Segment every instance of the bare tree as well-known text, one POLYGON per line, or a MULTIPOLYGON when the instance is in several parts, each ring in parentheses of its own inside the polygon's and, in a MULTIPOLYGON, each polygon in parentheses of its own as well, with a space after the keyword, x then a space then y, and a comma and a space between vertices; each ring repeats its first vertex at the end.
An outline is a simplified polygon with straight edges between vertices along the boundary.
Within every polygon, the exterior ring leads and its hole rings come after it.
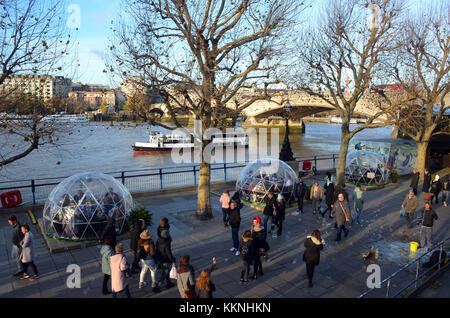
MULTIPOLYGON (((32 96, 25 94, 21 87, 3 85, 6 79, 16 73, 25 74, 45 74, 62 71, 62 61, 67 56, 70 45, 70 35, 65 25, 64 13, 65 1, 43 0, 5 0, 0 2, 0 35, 2 42, 0 49, 0 84, 2 88, 0 92, 0 112, 2 116, 0 120, 0 135, 4 141, 13 135, 18 137, 14 143, 3 143, 0 153, 0 167, 24 157, 37 148, 46 140, 51 140, 51 134, 55 131, 54 127, 40 122, 41 118, 55 108, 51 101, 44 101, 37 96, 32 96), (22 109, 20 120, 12 120, 18 117, 17 109, 22 109), (16 109, 10 106, 17 105, 16 109)), ((44 95, 42 91, 38 95, 44 95)), ((45 89, 43 84, 41 90, 45 89)))
MULTIPOLYGON (((137 76, 163 98, 166 111, 176 127, 183 127, 177 119, 177 112, 189 113, 202 122, 203 131, 211 127, 225 128, 227 118, 231 118, 259 99, 268 99, 267 89, 236 107, 233 99, 245 85, 256 83, 266 88, 274 79, 277 63, 290 43, 286 37, 295 25, 304 4, 294 0, 272 1, 240 0, 236 1, 216 0, 135 0, 131 4, 127 3, 124 9, 128 14, 127 21, 115 26, 115 37, 111 44, 115 64, 110 68, 125 76, 137 76)), ((202 139, 197 215, 201 219, 208 219, 212 217, 210 201, 210 163, 202 152, 210 141, 202 139)))
MULTIPOLYGON (((450 108, 449 101, 450 77, 449 73, 450 69, 449 50, 450 46, 449 27, 449 14, 450 6, 448 2, 441 2, 439 5, 428 7, 416 15, 412 14, 402 23, 403 29, 402 36, 399 40, 402 45, 396 52, 395 57, 389 63, 388 74, 398 82, 412 101, 404 104, 398 111, 391 114, 392 124, 396 126, 400 134, 410 137, 417 143, 418 151, 417 169, 423 175, 426 164, 426 156, 429 143, 435 133, 448 133, 448 130, 438 128, 449 121, 443 116, 450 108)), ((387 101, 391 102, 390 96, 385 96, 387 101)))
POLYGON ((318 26, 313 26, 299 37, 299 63, 300 69, 294 78, 298 87, 314 97, 318 97, 326 103, 336 108, 342 121, 341 130, 341 144, 337 174, 337 183, 343 184, 345 168, 349 142, 354 135, 364 129, 380 127, 380 124, 373 122, 387 112, 387 104, 375 94, 370 94, 371 81, 376 78, 380 71, 381 61, 395 49, 397 44, 394 40, 399 29, 397 22, 402 10, 401 4, 395 0, 339 0, 326 2, 325 14, 318 26), (350 120, 356 113, 357 103, 364 103, 366 108, 373 114, 368 116, 367 122, 351 130, 350 125, 350 120), (369 12, 373 12, 372 20, 367 18, 369 12))

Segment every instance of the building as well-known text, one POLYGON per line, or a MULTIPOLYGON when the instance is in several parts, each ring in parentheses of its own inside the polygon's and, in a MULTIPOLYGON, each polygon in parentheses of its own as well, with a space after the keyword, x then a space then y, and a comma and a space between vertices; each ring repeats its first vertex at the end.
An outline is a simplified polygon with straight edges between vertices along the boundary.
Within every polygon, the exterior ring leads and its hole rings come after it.
POLYGON ((109 106, 115 106, 116 104, 115 91, 72 91, 68 93, 69 98, 72 103, 82 103, 91 107, 91 108, 98 109, 103 103, 109 106))
POLYGON ((106 85, 100 84, 87 84, 79 82, 76 82, 72 84, 72 88, 71 91, 75 91, 82 92, 80 91, 89 92, 95 92, 106 91, 110 91, 110 87, 106 85))
POLYGON ((149 88, 144 84, 142 79, 136 76, 132 77, 130 77, 125 80, 119 84, 118 89, 119 90, 124 93, 127 98, 129 98, 135 94, 137 93, 141 93, 146 95, 150 93, 150 88, 149 88))
POLYGON ((62 76, 44 75, 18 74, 8 76, 0 87, 0 91, 3 93, 16 93, 31 94, 44 100, 48 100, 55 96, 57 97, 64 98, 68 96, 68 93, 71 89, 72 83, 71 79, 66 78, 62 76))

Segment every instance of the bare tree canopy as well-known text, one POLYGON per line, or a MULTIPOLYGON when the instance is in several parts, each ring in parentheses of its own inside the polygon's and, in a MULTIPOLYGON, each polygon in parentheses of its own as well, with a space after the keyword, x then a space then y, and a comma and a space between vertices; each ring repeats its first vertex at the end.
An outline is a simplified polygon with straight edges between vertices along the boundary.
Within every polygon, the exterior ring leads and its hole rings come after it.
MULTIPOLYGON (((41 118, 53 110, 54 99, 44 101, 37 96, 33 96, 21 90, 20 85, 4 85, 7 78, 17 73, 27 75, 51 74, 62 70, 62 62, 67 55, 70 44, 70 36, 65 19, 65 1, 43 0, 5 0, 0 2, 0 35, 2 39, 2 44, 0 50, 0 90, 0 134, 2 141, 0 156, 0 167, 24 157, 37 148, 43 143, 51 141, 52 133, 56 131, 55 127, 40 122, 41 118)), ((43 76, 41 88, 43 90, 48 79, 43 76)))
POLYGON ((400 1, 392 0, 378 0, 374 1, 360 0, 340 0, 336 1, 326 1, 324 12, 321 22, 303 31, 298 38, 298 58, 295 62, 297 67, 296 73, 293 77, 293 85, 335 107, 342 119, 341 134, 341 146, 339 163, 337 173, 337 183, 344 183, 344 172, 348 145, 351 138, 362 129, 380 127, 373 122, 387 111, 387 104, 382 102, 381 98, 370 93, 370 85, 381 73, 383 60, 393 52, 400 45, 395 40, 401 27, 398 23, 402 12, 402 5, 400 1), (356 105, 364 98, 366 107, 370 107, 372 112, 366 123, 350 131, 350 120, 355 114, 356 105))
MULTIPOLYGON (((428 145, 433 135, 438 132, 437 127, 449 121, 442 116, 450 109, 449 103, 450 75, 449 50, 450 46, 449 27, 450 23, 448 14, 450 7, 449 2, 441 1, 425 7, 421 12, 407 16, 402 24, 403 30, 399 39, 400 46, 389 60, 386 75, 401 84, 411 101, 403 104, 401 108, 391 114, 392 124, 398 127, 399 133, 410 137, 418 144, 418 169, 423 174, 428 145)), ((386 100, 392 101, 389 96, 385 96, 386 100)))
MULTIPOLYGON (((276 76, 277 67, 285 52, 289 51, 290 41, 305 3, 292 0, 268 0, 264 1, 250 0, 229 1, 223 0, 158 0, 135 0, 130 3, 126 2, 124 9, 127 15, 114 28, 115 37, 111 41, 112 62, 109 70, 118 73, 125 77, 135 76, 144 82, 163 98, 167 112, 176 126, 181 128, 176 116, 178 111, 194 115, 196 119, 201 119, 204 129, 214 127, 225 128, 226 119, 237 115, 257 100, 269 97, 266 89, 260 94, 236 106, 235 98, 241 88, 253 84, 266 88, 269 84, 277 81, 276 76), (229 103, 234 107, 227 107, 229 103)), ((199 188, 198 216, 209 218, 211 214, 209 198, 209 164, 203 159, 201 165, 199 188)))

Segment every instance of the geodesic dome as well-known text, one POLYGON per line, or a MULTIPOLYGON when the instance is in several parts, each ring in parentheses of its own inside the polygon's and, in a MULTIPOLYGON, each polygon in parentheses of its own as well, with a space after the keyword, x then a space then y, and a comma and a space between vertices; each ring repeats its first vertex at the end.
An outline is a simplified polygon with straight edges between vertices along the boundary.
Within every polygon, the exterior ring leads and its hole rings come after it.
POLYGON ((345 172, 346 180, 352 183, 369 185, 386 184, 388 181, 388 171, 383 157, 377 153, 361 150, 351 152, 347 155, 345 172))
POLYGON ((276 195, 281 192, 286 202, 288 202, 295 199, 295 188, 297 183, 298 183, 296 174, 291 167, 284 162, 280 160, 272 158, 263 158, 250 163, 241 171, 236 183, 236 191, 240 193, 240 198, 245 201, 252 203, 264 203, 267 195, 272 190, 276 195))
POLYGON ((128 219, 131 211, 134 207, 134 202, 127 188, 111 176, 100 173, 87 172, 89 173, 79 173, 65 179, 54 188, 50 194, 44 206, 43 219, 43 226, 46 235, 54 238, 78 241, 89 240, 99 240, 105 227, 114 219, 116 233, 120 234, 129 230, 128 219))

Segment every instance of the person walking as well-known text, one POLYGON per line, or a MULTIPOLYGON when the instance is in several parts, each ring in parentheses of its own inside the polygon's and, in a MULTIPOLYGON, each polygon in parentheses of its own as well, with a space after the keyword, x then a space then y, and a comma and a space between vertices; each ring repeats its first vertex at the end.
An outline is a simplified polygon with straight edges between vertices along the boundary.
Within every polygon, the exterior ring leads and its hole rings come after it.
POLYGON ((120 243, 115 246, 115 250, 116 254, 110 257, 111 277, 111 282, 112 298, 116 298, 118 293, 124 292, 124 293, 127 298, 131 298, 131 295, 129 291, 128 285, 125 278, 125 271, 127 271, 129 267, 126 257, 123 253, 123 245, 124 244, 120 243))
POLYGON ((213 258, 213 262, 211 266, 210 266, 206 269, 202 270, 197 280, 196 285, 196 286, 198 290, 198 298, 213 298, 213 293, 216 289, 214 284, 211 281, 211 273, 215 267, 216 265, 216 260, 214 256, 213 258))
POLYGON ((152 283, 152 290, 155 294, 160 292, 156 279, 157 262, 155 257, 156 251, 154 243, 150 231, 147 229, 141 233, 140 238, 138 245, 139 250, 138 253, 139 261, 140 259, 141 269, 139 283, 139 288, 146 286, 145 277, 147 271, 150 271, 152 283))
POLYGON ((332 216, 336 215, 336 219, 337 235, 335 241, 340 241, 341 239, 341 232, 344 231, 344 237, 347 237, 349 230, 345 228, 345 224, 346 222, 350 222, 350 208, 348 202, 345 198, 343 193, 338 194, 338 200, 334 203, 332 211, 332 216))
POLYGON ((442 202, 444 207, 446 207, 449 205, 450 201, 450 175, 446 175, 443 179, 444 179, 442 183, 442 202))
POLYGON ((231 199, 229 194, 229 190, 225 189, 222 194, 219 200, 222 206, 222 210, 224 227, 227 228, 230 215, 230 201, 231 199))
POLYGON ((107 295, 112 293, 108 289, 108 283, 110 279, 111 275, 111 272, 110 257, 114 255, 116 253, 115 252, 109 239, 105 239, 102 247, 100 251, 100 253, 102 256, 102 271, 104 275, 103 281, 102 290, 103 295, 107 295))
POLYGON ((21 230, 23 234, 23 238, 20 243, 21 249, 21 260, 22 270, 23 274, 20 277, 21 280, 29 278, 32 282, 38 278, 38 271, 36 266, 34 263, 34 259, 35 255, 34 250, 34 241, 32 233, 31 234, 29 225, 25 223, 21 226, 21 230), (28 274, 28 268, 30 265, 33 271, 33 276, 30 277, 28 274))
POLYGON ((431 206, 431 202, 426 202, 422 214, 421 230, 420 241, 420 246, 423 247, 427 246, 427 251, 429 251, 432 247, 432 242, 431 238, 432 234, 432 230, 434 221, 438 219, 438 217, 434 210, 432 210, 431 206))
POLYGON ((239 231, 241 220, 240 213, 240 209, 235 201, 232 201, 230 205, 230 215, 229 224, 231 228, 233 244, 233 246, 230 250, 231 252, 236 251, 235 255, 239 257, 240 253, 238 249, 239 247, 239 231))
POLYGON ((325 216, 328 211, 330 211, 329 218, 332 218, 331 215, 332 206, 335 201, 334 200, 334 193, 335 189, 334 187, 334 183, 329 183, 327 186, 327 184, 323 187, 327 187, 325 189, 325 202, 327 206, 327 208, 323 211, 322 216, 322 217, 326 217, 325 216))
POLYGON ((163 275, 161 276, 165 279, 166 283, 166 288, 169 289, 174 286, 170 279, 170 272, 171 268, 176 266, 176 262, 175 258, 172 253, 171 246, 172 239, 168 229, 165 229, 160 232, 160 236, 157 240, 156 247, 157 258, 162 269, 163 275))
MULTIPOLYGON (((413 191, 414 195, 417 195, 417 191, 419 180, 420 175, 416 169, 414 169, 413 172, 412 179, 411 177, 410 187, 413 191)), ((425 192, 424 189, 423 187, 422 190, 424 192, 425 192)))
POLYGON ((306 185, 304 184, 302 179, 300 178, 296 188, 296 195, 298 204, 298 208, 297 212, 302 213, 303 213, 303 204, 304 198, 306 194, 307 190, 306 185))
POLYGON ((433 199, 435 199, 435 203, 439 203, 439 199, 438 198, 441 191, 442 187, 439 175, 436 175, 435 178, 430 187, 431 198, 430 202, 431 204, 433 203, 433 199))
POLYGON ((110 218, 105 228, 102 233, 101 238, 102 240, 100 241, 104 242, 105 239, 108 239, 111 243, 114 250, 117 243, 117 239, 116 226, 116 222, 114 218, 110 218))
POLYGON ((190 264, 190 255, 185 255, 180 258, 179 264, 179 268, 177 272, 177 285, 181 298, 196 298, 195 285, 195 279, 194 268, 190 264))
POLYGON ((21 262, 20 260, 21 256, 21 249, 20 242, 23 240, 24 236, 21 229, 21 225, 19 221, 17 219, 15 215, 11 215, 8 219, 8 222, 11 227, 12 225, 12 240, 11 259, 16 261, 17 267, 17 271, 13 276, 17 277, 22 275, 23 273, 21 262))
POLYGON ((286 206, 284 198, 282 194, 278 194, 277 201, 277 214, 276 218, 277 232, 273 237, 276 238, 282 235, 282 231, 283 223, 285 219, 285 212, 286 206))
POLYGON ((304 244, 305 250, 303 257, 303 261, 306 262, 307 278, 308 276, 309 287, 313 286, 312 279, 313 281, 314 268, 319 265, 320 261, 320 251, 324 249, 325 241, 321 238, 321 234, 319 230, 314 230, 307 238, 304 244))
POLYGON ((261 218, 257 215, 253 220, 252 231, 253 249, 254 247, 253 274, 252 276, 253 280, 257 280, 257 276, 263 276, 263 270, 262 266, 261 257, 264 257, 267 261, 268 257, 267 252, 270 248, 266 240, 266 232, 264 228, 265 227, 261 227, 261 218))
POLYGON ((252 234, 250 230, 246 230, 243 234, 241 238, 240 243, 239 250, 242 256, 243 268, 241 272, 241 275, 240 282, 247 283, 248 283, 248 278, 250 270, 250 265, 254 264, 253 263, 254 257, 254 250, 253 243, 252 234))
POLYGON ((323 191, 318 182, 314 182, 310 192, 310 199, 312 202, 313 214, 317 214, 315 213, 318 212, 320 213, 320 204, 322 200, 323 196, 323 191))
POLYGON ((359 224, 360 224, 360 216, 363 209, 364 199, 363 197, 364 193, 361 189, 361 185, 357 184, 353 192, 353 202, 355 211, 354 220, 356 222, 359 224))
POLYGON ((409 229, 413 227, 412 222, 414 218, 414 214, 417 208, 418 204, 417 198, 414 194, 414 193, 413 189, 411 189, 405 199, 401 206, 405 209, 405 217, 407 221, 407 228, 409 229))
POLYGON ((274 218, 276 216, 277 210, 277 202, 273 192, 271 190, 267 195, 267 196, 265 200, 266 205, 265 205, 263 213, 264 217, 263 221, 264 223, 263 227, 266 231, 267 230, 268 222, 269 219, 271 219, 271 230, 267 233, 271 234, 274 229, 275 225, 274 218))
MULTIPOLYGON (((424 181, 422 187, 422 192, 425 193, 426 197, 426 200, 429 200, 429 195, 432 178, 432 176, 428 169, 425 168, 424 173, 424 181)), ((415 195, 417 195, 417 191, 416 190, 415 195)))
POLYGON ((159 239, 161 236, 161 232, 165 230, 169 231, 170 230, 170 226, 169 221, 166 217, 163 217, 160 221, 159 225, 157 229, 157 235, 159 239))
POLYGON ((138 219, 140 220, 137 220, 132 229, 130 232, 130 249, 133 251, 134 257, 131 268, 132 273, 136 274, 139 273, 139 259, 137 253, 138 255, 138 242, 140 238, 140 235, 142 232, 146 227, 145 221, 142 219, 138 219))
POLYGON ((325 173, 327 174, 326 175, 324 188, 326 189, 330 184, 334 184, 334 178, 329 171, 325 173))

